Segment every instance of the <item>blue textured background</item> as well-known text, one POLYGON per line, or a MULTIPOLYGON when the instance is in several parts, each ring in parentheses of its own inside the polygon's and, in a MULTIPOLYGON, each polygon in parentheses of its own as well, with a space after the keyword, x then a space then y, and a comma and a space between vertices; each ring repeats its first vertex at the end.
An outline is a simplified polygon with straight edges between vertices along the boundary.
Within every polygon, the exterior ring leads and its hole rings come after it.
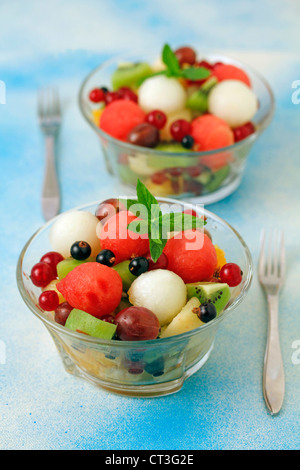
POLYGON ((300 314, 298 300, 300 273, 300 220, 300 177, 300 106, 292 103, 292 82, 300 78, 299 3, 291 0, 220 1, 172 0, 130 1, 54 0, 50 2, 2 0, 0 4, 0 80, 4 81, 7 89, 6 104, 0 106, 0 148, 1 280, 0 343, 6 350, 6 360, 0 358, 0 449, 300 449, 300 365, 292 364, 293 342, 300 339, 300 314), (211 358, 201 371, 188 380, 180 393, 159 399, 134 399, 111 395, 65 373, 51 339, 42 324, 27 310, 18 293, 15 280, 15 270, 18 254, 28 238, 43 222, 40 206, 40 196, 44 165, 44 147, 36 117, 36 92, 38 87, 51 83, 58 84, 63 100, 64 117, 59 146, 59 168, 63 210, 98 199, 114 184, 106 173, 96 138, 79 113, 76 100, 79 85, 89 70, 111 54, 136 46, 160 48, 165 41, 174 46, 190 44, 201 50, 213 49, 243 60, 261 71, 273 88, 277 103, 275 118, 253 149, 242 184, 234 194, 209 208, 234 225, 248 243, 256 266, 260 230, 263 226, 284 228, 286 232, 288 267, 286 284, 280 299, 280 317, 281 339, 286 375, 286 396, 282 412, 273 418, 267 411, 262 396, 262 368, 267 328, 265 299, 255 276, 250 293, 237 312, 222 325, 211 358))

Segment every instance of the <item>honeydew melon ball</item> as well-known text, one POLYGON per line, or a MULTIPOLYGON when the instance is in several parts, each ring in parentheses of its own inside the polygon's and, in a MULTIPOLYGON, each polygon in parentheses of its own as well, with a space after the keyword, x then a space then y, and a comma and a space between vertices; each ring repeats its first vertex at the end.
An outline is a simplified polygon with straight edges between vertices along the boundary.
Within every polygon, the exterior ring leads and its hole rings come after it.
POLYGON ((208 101, 208 108, 209 112, 222 119, 228 123, 231 128, 240 126, 250 121, 255 114, 258 108, 258 101, 254 92, 245 84, 239 80, 225 80, 214 86, 209 94, 208 101))
POLYGON ((149 78, 143 82, 138 91, 138 99, 140 107, 147 113, 153 110, 160 110, 167 114, 183 109, 185 106, 187 98, 186 91, 179 81, 175 78, 167 77, 164 75, 158 75, 149 78))
POLYGON ((70 256, 70 251, 72 244, 78 241, 86 241, 91 247, 92 251, 90 256, 96 256, 100 250, 100 242, 97 233, 100 233, 99 224, 101 224, 96 216, 89 212, 76 210, 72 210, 64 213, 59 216, 53 225, 50 231, 50 242, 53 250, 62 254, 65 258, 70 256))
POLYGON ((141 306, 149 309, 158 317, 160 325, 162 326, 170 322, 181 310, 186 303, 187 295, 187 289, 182 279, 175 273, 167 270, 157 269, 142 274, 134 280, 128 292, 129 302, 136 306, 141 306))

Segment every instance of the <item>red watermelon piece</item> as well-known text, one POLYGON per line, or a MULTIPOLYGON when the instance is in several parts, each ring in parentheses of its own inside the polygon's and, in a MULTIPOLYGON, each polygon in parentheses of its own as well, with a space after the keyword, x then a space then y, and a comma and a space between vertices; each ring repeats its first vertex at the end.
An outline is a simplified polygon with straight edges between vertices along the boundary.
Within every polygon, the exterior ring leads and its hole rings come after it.
POLYGON ((229 146, 234 143, 234 135, 232 130, 228 124, 223 120, 211 114, 205 114, 198 117, 192 121, 191 126, 191 134, 194 139, 196 146, 198 151, 208 151, 229 146))
POLYGON ((182 278, 185 283, 199 282, 209 280, 213 275, 217 267, 217 256, 215 248, 212 242, 208 236, 202 232, 197 230, 187 230, 177 234, 167 242, 164 251, 168 259, 168 269, 174 272, 182 278))
POLYGON ((239 80, 246 84, 247 86, 251 87, 251 83, 249 78, 247 74, 240 68, 234 65, 230 64, 217 63, 213 68, 213 72, 211 73, 219 80, 217 81, 230 80, 239 80))
POLYGON ((139 124, 145 122, 146 115, 142 109, 134 102, 130 100, 125 100, 117 100, 106 106, 101 115, 100 120, 100 128, 105 132, 117 139, 124 141, 126 141, 130 131, 139 124))
POLYGON ((100 234, 101 249, 110 249, 115 255, 116 258, 115 265, 122 261, 131 259, 133 257, 142 256, 149 252, 149 241, 148 234, 139 234, 127 229, 128 224, 134 220, 139 220, 135 215, 128 211, 122 211, 109 218, 103 227, 100 234))
POLYGON ((115 270, 111 268, 96 262, 87 262, 75 267, 67 276, 57 283, 57 289, 62 294, 65 299, 72 307, 86 312, 98 318, 113 312, 120 302, 122 294, 122 280, 120 276, 115 270))

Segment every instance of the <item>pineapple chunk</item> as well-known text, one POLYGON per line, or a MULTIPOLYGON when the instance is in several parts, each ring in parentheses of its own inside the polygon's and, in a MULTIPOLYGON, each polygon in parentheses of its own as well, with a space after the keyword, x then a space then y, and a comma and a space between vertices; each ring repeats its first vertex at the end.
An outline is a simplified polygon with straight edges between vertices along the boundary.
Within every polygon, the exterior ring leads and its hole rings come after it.
POLYGON ((192 297, 183 308, 173 319, 170 323, 164 330, 161 335, 161 338, 177 335, 194 329, 200 326, 204 325, 204 324, 193 311, 193 309, 200 307, 200 302, 198 298, 192 297))

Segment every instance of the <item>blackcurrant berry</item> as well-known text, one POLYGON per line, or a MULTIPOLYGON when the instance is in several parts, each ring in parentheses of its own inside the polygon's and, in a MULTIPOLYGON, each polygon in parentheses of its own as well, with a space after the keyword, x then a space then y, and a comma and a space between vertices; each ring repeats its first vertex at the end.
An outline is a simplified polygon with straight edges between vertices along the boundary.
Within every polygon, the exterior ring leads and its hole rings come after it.
POLYGON ((132 274, 136 276, 138 276, 147 271, 148 271, 149 267, 149 262, 147 258, 143 257, 135 257, 137 258, 133 258, 129 264, 129 269, 132 274))
POLYGON ((194 139, 191 135, 188 135, 184 136, 181 142, 182 146, 187 149, 191 149, 193 147, 194 143, 194 139))
POLYGON ((105 265, 109 267, 111 267, 114 265, 115 261, 115 255, 112 251, 108 249, 104 249, 98 254, 96 258, 96 262, 105 265))
POLYGON ((217 313, 216 308, 214 304, 210 302, 200 305, 198 316, 200 320, 204 323, 207 323, 212 320, 217 316, 217 313))
POLYGON ((83 241, 76 241, 72 246, 70 252, 72 257, 77 260, 84 260, 88 258, 91 254, 91 247, 87 242, 83 241))

